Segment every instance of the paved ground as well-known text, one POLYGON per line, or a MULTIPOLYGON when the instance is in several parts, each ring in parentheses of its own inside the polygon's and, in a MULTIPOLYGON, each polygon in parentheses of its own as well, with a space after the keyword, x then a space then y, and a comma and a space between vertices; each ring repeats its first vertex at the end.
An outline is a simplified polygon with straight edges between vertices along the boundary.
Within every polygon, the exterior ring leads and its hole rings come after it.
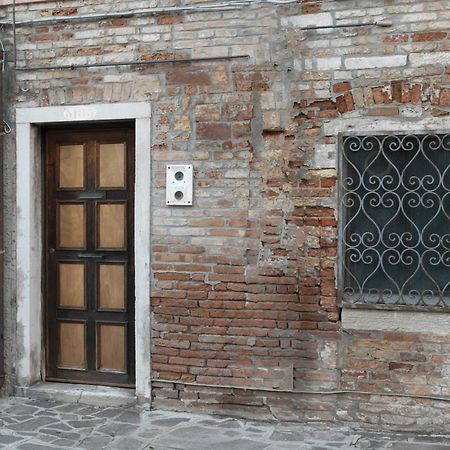
POLYGON ((326 450, 347 449, 450 450, 450 436, 415 436, 403 434, 382 434, 356 431, 346 427, 284 423, 273 423, 255 422, 212 416, 149 410, 137 407, 107 408, 98 408, 83 405, 16 398, 0 400, 0 448, 27 450, 62 449, 106 449, 191 450, 326 450))

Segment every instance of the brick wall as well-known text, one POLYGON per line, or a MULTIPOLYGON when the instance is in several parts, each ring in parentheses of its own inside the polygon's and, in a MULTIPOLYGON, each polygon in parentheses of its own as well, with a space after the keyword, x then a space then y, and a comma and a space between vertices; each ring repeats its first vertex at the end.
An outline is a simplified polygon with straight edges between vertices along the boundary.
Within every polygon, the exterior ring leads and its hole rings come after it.
MULTIPOLYGON (((342 331, 336 289, 337 225, 336 194, 336 133, 326 133, 325 124, 345 118, 396 118, 405 122, 450 114, 449 2, 404 0, 400 3, 379 1, 301 2, 289 7, 262 5, 237 10, 153 15, 86 22, 73 22, 18 27, 18 67, 65 64, 163 60, 177 58, 250 55, 243 59, 150 66, 18 72, 10 107, 142 101, 153 103, 152 182, 152 359, 154 404, 158 407, 191 408, 255 417, 297 420, 340 420, 398 429, 449 430, 448 403, 433 399, 375 395, 379 393, 449 397, 449 337, 441 335, 342 331), (164 205, 166 163, 194 163, 195 175, 195 200, 193 208, 169 208, 164 205), (366 391, 370 394, 331 394, 337 390, 366 391), (390 26, 341 26, 375 22, 390 26), (318 30, 300 30, 312 26, 340 26, 318 30)), ((17 20, 130 9, 144 6, 139 2, 69 2, 19 5, 17 20)), ((171 1, 170 5, 204 3, 171 1)))

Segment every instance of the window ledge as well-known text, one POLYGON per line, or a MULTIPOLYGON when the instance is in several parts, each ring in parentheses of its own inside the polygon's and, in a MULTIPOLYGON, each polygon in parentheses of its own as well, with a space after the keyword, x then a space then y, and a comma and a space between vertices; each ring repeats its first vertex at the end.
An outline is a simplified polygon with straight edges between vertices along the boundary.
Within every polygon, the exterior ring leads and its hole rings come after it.
POLYGON ((392 311, 368 309, 350 309, 344 308, 342 311, 342 326, 344 330, 375 331, 389 331, 408 332, 434 334, 450 334, 450 313, 446 312, 414 311, 392 311))
POLYGON ((432 306, 408 304, 384 303, 368 303, 358 302, 354 303, 345 299, 341 303, 341 308, 352 309, 374 310, 389 311, 406 311, 422 313, 429 312, 446 313, 450 313, 450 306, 432 306))

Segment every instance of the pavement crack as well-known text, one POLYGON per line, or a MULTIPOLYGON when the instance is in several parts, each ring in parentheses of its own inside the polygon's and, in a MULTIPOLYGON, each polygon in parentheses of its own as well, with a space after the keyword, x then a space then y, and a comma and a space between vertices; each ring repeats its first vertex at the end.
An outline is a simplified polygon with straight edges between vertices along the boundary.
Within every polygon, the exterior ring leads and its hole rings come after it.
POLYGON ((352 446, 356 447, 357 443, 361 440, 362 436, 360 435, 354 435, 354 437, 353 435, 350 443, 350 446, 352 446))
POLYGON ((80 393, 76 401, 77 404, 80 404, 80 401, 84 391, 83 390, 82 388, 80 391, 80 393))

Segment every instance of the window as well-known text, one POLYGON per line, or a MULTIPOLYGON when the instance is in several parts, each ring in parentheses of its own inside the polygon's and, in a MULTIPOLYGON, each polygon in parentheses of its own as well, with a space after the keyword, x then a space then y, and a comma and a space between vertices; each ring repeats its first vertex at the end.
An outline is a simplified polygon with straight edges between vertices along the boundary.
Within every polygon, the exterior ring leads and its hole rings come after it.
POLYGON ((341 150, 340 204, 341 230, 340 249, 342 257, 340 271, 340 293, 344 303, 370 305, 429 307, 438 308, 450 307, 450 134, 376 135, 363 136, 343 136, 341 150))

